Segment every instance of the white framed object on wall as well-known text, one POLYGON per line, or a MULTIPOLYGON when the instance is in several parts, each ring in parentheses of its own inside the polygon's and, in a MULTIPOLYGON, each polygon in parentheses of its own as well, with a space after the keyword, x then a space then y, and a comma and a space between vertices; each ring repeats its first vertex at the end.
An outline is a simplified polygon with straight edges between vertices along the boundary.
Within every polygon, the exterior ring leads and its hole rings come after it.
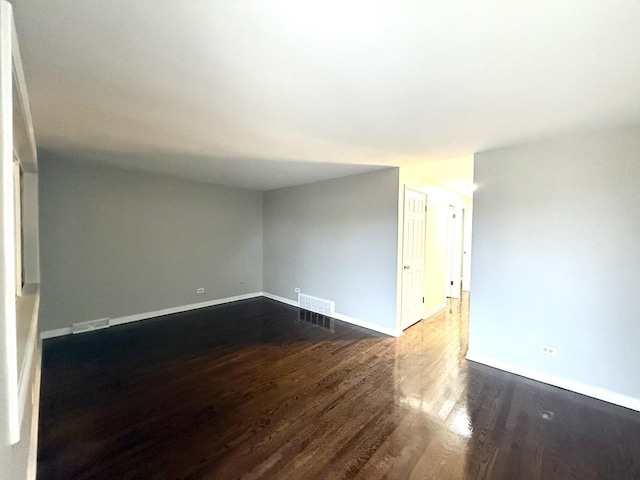
POLYGON ((20 441, 20 433, 26 405, 33 400, 29 394, 36 379, 36 365, 39 354, 38 325, 39 297, 39 262, 37 193, 37 154, 26 88, 11 6, 6 0, 0 0, 0 197, 1 201, 0 216, 0 343, 2 347, 0 359, 0 385, 1 405, 0 434, 4 443, 13 444, 20 441))

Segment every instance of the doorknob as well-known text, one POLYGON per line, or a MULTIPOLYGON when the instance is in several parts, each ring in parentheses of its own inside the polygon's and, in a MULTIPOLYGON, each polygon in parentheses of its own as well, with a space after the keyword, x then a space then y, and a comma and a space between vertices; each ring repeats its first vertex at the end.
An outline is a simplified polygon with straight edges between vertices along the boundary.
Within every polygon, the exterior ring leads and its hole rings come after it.
POLYGON ((404 267, 405 271, 406 270, 410 269, 410 266, 406 265, 404 267))

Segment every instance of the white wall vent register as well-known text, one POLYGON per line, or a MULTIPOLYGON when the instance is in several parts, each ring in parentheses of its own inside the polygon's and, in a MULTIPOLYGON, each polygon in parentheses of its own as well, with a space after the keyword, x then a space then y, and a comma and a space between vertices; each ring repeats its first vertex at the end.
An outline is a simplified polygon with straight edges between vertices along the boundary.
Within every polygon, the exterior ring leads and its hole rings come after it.
POLYGON ((333 316, 335 309, 335 302, 303 294, 299 294, 298 299, 299 307, 303 309, 322 314, 328 316, 333 316))
POLYGON ((102 318, 104 319, 93 320, 84 322, 80 322, 72 324, 72 334, 87 332, 100 329, 107 328, 110 326, 109 318, 102 318))

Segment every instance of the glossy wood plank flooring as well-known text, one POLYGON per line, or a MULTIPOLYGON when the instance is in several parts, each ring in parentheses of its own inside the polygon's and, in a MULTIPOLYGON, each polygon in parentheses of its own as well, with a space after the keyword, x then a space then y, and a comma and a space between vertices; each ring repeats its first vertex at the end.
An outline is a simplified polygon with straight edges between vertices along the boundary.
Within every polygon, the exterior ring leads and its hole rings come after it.
POLYGON ((468 301, 453 301, 444 313, 412 327, 396 340, 336 321, 319 327, 299 318, 298 309, 261 298, 115 327, 97 332, 46 340, 44 354, 38 468, 39 479, 178 479, 382 479, 445 478, 460 479, 640 479, 640 414, 632 411, 466 361, 468 301))

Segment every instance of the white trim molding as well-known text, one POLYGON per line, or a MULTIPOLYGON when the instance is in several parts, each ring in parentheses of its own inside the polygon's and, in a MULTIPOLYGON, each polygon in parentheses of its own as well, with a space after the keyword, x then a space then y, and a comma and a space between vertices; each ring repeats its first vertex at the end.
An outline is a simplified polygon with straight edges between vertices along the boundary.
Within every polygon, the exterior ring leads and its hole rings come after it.
POLYGON ((640 411, 640 399, 615 392, 610 390, 557 376, 533 370, 469 351, 465 358, 468 360, 531 379, 567 390, 620 406, 631 409, 636 411, 640 411))
POLYGON ((361 327, 387 335, 394 337, 399 337, 402 333, 402 331, 382 326, 363 320, 335 312, 333 316, 336 319, 361 327))
POLYGON ((160 310, 151 312, 138 314, 117 318, 113 318, 109 321, 109 325, 112 326, 124 324, 177 313, 219 305, 227 303, 259 297, 261 296, 261 292, 257 292, 253 293, 245 294, 208 301, 160 310))
POLYGON ((28 458, 27 476, 27 480, 36 480, 38 439, 39 421, 40 395, 42 371, 42 353, 41 342, 38 342, 36 353, 35 376, 33 380, 31 395, 32 404, 31 419, 30 438, 28 458))
POLYGON ((439 305, 431 309, 425 313, 425 316, 424 321, 429 321, 434 316, 439 313, 444 309, 445 309, 447 304, 446 300, 439 305))
POLYGON ((72 330, 71 327, 63 327, 65 328, 61 328, 44 331, 40 332, 40 338, 43 340, 62 336, 71 334, 72 330))
POLYGON ((39 292, 35 290, 31 314, 29 331, 24 357, 21 361, 21 369, 18 376, 19 382, 18 387, 20 406, 19 414, 21 426, 24 418, 24 410, 27 403, 27 394, 33 383, 34 361, 38 361, 35 355, 39 354, 38 349, 39 341, 37 333, 38 325, 38 319, 40 299, 39 292))
MULTIPOLYGON (((349 316, 340 313, 334 312, 332 318, 380 333, 394 337, 399 337, 402 333, 402 331, 382 326, 363 320, 349 316)), ((267 298, 298 308, 300 304, 296 301, 266 292, 262 292, 262 295, 267 298)))
MULTIPOLYGON (((252 298, 263 297, 289 305, 298 308, 299 306, 298 302, 287 298, 265 292, 257 292, 246 294, 193 304, 127 316, 109 319, 109 327, 154 318, 161 316, 188 311, 252 298)), ((396 337, 400 336, 402 332, 395 329, 377 325, 367 321, 341 314, 336 312, 332 317, 338 320, 391 336, 396 337)), ((54 329, 41 332, 40 339, 47 339, 72 334, 72 327, 66 327, 64 328, 54 329)))
POLYGON ((287 298, 272 294, 266 292, 262 292, 262 296, 269 299, 290 305, 291 306, 298 308, 300 306, 299 305, 298 301, 289 299, 287 298))
MULTIPOLYGON (((262 296, 262 292, 245 294, 192 304, 133 315, 109 319, 109 327, 129 323, 187 311, 204 308, 247 299, 256 298, 262 296)), ((41 339, 47 339, 67 335, 72 333, 72 327, 67 327, 40 332, 41 339)))
MULTIPOLYGON (((425 312, 421 317, 421 318, 406 326, 401 326, 399 330, 401 332, 407 329, 420 322, 427 322, 431 320, 434 316, 442 311, 446 306, 446 299, 443 303, 425 312)), ((392 335, 394 336, 400 336, 399 335, 392 335)))

